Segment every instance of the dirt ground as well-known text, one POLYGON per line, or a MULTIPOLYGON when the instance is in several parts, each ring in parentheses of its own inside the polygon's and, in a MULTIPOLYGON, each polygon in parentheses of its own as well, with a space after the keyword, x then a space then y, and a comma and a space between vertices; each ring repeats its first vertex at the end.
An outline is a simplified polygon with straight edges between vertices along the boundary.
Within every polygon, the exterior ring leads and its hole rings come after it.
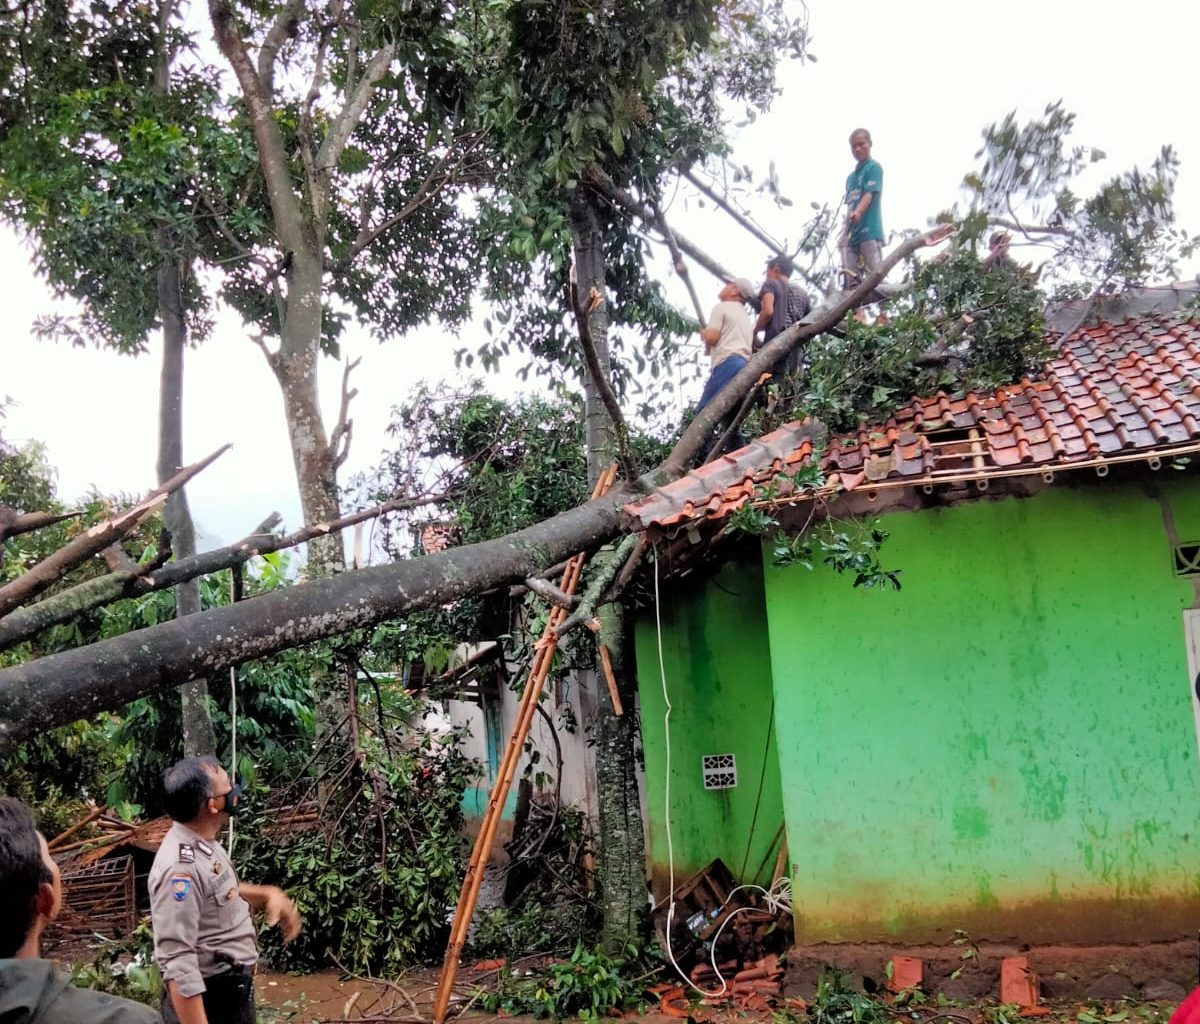
MULTIPOLYGON (((397 977, 392 984, 347 978, 332 970, 305 976, 260 972, 256 981, 261 1024, 310 1024, 334 1021, 380 1022, 390 1019, 430 1019, 437 978, 436 968, 397 977)), ((1113 994, 1107 997, 1051 996, 1043 990, 1045 1024, 1165 1024, 1178 1003, 1178 998, 1144 999, 1131 991, 1127 997, 1119 994, 1122 984, 1108 985, 1113 994)), ((994 992, 971 996, 964 992, 957 999, 931 999, 926 1004, 896 1009, 894 1019, 899 1024, 1016 1024, 1015 1014, 998 1007, 994 992)), ((772 1024, 772 1011, 751 1012, 697 1005, 691 1021, 695 1024, 772 1024)), ((788 973, 784 994, 795 999, 800 993, 811 995, 807 967, 795 961, 788 973)), ((457 997, 452 1010, 467 1003, 481 976, 464 964, 456 986, 457 997)), ((636 1017, 651 1024, 679 1024, 676 1018, 653 1010, 654 998, 648 996, 644 1012, 630 1011, 613 1016, 636 1017)), ((460 1019, 475 1024, 504 1020, 508 1024, 525 1024, 527 1018, 497 1016, 469 1007, 460 1019)), ((861 968, 874 962, 874 949, 858 949, 858 983, 866 976, 861 968)), ((1066 967, 1077 951, 1062 951, 1054 961, 1066 967)), ((1110 965, 1119 969, 1124 961, 1113 954, 1110 965)), ((795 1011, 801 1005, 793 1001, 783 1005, 795 1011)), ((853 978, 855 968, 847 964, 853 978)))

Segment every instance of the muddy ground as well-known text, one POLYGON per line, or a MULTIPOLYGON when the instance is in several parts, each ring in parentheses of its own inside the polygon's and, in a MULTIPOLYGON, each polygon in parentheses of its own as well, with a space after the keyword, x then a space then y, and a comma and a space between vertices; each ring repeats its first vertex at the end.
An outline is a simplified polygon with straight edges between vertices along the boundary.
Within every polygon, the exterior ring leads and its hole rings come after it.
MULTIPOLYGON (((999 956, 1025 955, 1039 976, 1047 1024, 1164 1024, 1187 991, 1197 983, 1195 942, 1180 950, 1175 943, 1151 947, 1040 948, 1032 950, 982 946, 964 962, 961 948, 943 946, 904 950, 926 961, 925 1002, 893 1010, 897 1024, 1017 1024, 1014 1012, 998 1007, 999 956), (962 967, 957 979, 949 976, 962 967), (1183 977, 1184 963, 1191 974, 1183 977)), ((331 970, 301 977, 260 971, 256 984, 263 1024, 304 1023, 344 1020, 366 1022, 430 1017, 438 972, 430 968, 381 983, 349 978, 331 970)), ((883 991, 886 986, 885 962, 895 950, 873 945, 836 946, 792 950, 779 1006, 802 1017, 800 1000, 811 1000, 821 966, 835 961, 853 985, 883 991)), ((693 1020, 699 1024, 730 1024, 753 1021, 772 1022, 772 1010, 753 1012, 696 1004, 693 1020)), ((490 977, 465 963, 458 976, 456 1008, 471 1003, 471 993, 490 977)), ((655 1011, 655 997, 648 995, 643 1011, 629 1010, 620 1015, 662 1024, 678 1019, 655 1011)), ((479 1024, 500 1019, 469 1004, 463 1019, 479 1024)), ((511 1024, 519 1018, 504 1017, 511 1024)))

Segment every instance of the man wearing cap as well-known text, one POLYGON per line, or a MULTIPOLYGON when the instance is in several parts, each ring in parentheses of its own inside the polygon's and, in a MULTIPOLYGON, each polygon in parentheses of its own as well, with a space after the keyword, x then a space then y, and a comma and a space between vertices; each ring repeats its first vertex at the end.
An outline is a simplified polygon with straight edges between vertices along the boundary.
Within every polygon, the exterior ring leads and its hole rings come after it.
MULTIPOLYGON (((744 303, 752 301, 757 289, 747 278, 731 278, 721 289, 718 295, 719 301, 712 311, 707 325, 699 332, 711 361, 711 370, 697 407, 697 413, 706 407, 746 364, 750 357, 753 337, 751 322, 744 303)), ((731 410, 718 427, 722 431, 734 414, 731 410)))
POLYGON ((165 984, 162 1019, 169 1024, 254 1024, 253 976, 258 954, 251 908, 266 911, 267 925, 279 924, 286 942, 294 939, 301 929, 300 917, 288 896, 277 887, 240 884, 227 853, 215 839, 236 808, 240 790, 213 758, 195 757, 180 761, 164 775, 164 806, 174 822, 160 846, 148 878, 155 950, 165 984))

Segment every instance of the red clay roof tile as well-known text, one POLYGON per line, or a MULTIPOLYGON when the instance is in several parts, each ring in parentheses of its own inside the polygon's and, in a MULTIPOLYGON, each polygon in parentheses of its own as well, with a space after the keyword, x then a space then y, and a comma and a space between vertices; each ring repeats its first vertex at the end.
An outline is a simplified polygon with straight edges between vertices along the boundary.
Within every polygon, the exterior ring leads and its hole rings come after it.
MULTIPOLYGON (((1041 466, 1048 470, 1117 455, 1161 453, 1200 440, 1200 319, 1179 314, 1146 316, 1115 325, 1105 322, 1079 330, 1060 343, 1059 355, 1048 362, 1037 379, 1025 379, 992 393, 951 396, 942 393, 914 401, 881 424, 864 424, 855 432, 831 437, 819 462, 829 481, 846 490, 882 483, 930 484, 949 478, 1003 476, 1041 466)), ((759 486, 775 479, 783 495, 791 482, 777 479, 812 458, 813 425, 794 421, 690 473, 624 509, 634 528, 669 527, 693 520, 720 520, 754 497, 759 486)))

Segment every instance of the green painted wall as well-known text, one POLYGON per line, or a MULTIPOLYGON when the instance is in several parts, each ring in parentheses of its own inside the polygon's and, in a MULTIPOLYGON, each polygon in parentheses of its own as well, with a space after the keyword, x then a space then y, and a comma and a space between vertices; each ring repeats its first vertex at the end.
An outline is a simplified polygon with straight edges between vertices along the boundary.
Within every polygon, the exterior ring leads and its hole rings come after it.
MULTIPOLYGON (((1196 602, 1192 582, 1174 578, 1162 509, 1138 481, 1059 484, 1033 498, 970 502, 954 508, 886 516, 885 564, 903 569, 901 593, 858 590, 830 571, 767 567, 765 579, 781 767, 799 940, 944 939, 959 926, 978 938, 1073 941, 1146 940, 1194 934, 1200 918, 1200 765, 1190 700, 1181 610, 1196 602)), ((1164 471, 1157 477, 1182 540, 1200 540, 1200 482, 1164 471)))
MULTIPOLYGON (((749 560, 729 560, 714 577, 698 586, 691 578, 678 586, 663 586, 661 598, 663 657, 671 706, 670 727, 671 787, 670 818, 677 883, 719 856, 740 880, 750 881, 765 856, 764 877, 772 873, 775 855, 769 848, 783 820, 778 761, 771 719, 772 694, 761 562, 754 551, 749 560), (712 791, 703 789, 701 756, 714 753, 735 754, 739 780, 736 789, 712 791)), ((667 893, 667 845, 664 783, 666 768, 663 696, 653 609, 636 623, 636 651, 642 731, 644 743, 649 855, 656 896, 667 893)))

